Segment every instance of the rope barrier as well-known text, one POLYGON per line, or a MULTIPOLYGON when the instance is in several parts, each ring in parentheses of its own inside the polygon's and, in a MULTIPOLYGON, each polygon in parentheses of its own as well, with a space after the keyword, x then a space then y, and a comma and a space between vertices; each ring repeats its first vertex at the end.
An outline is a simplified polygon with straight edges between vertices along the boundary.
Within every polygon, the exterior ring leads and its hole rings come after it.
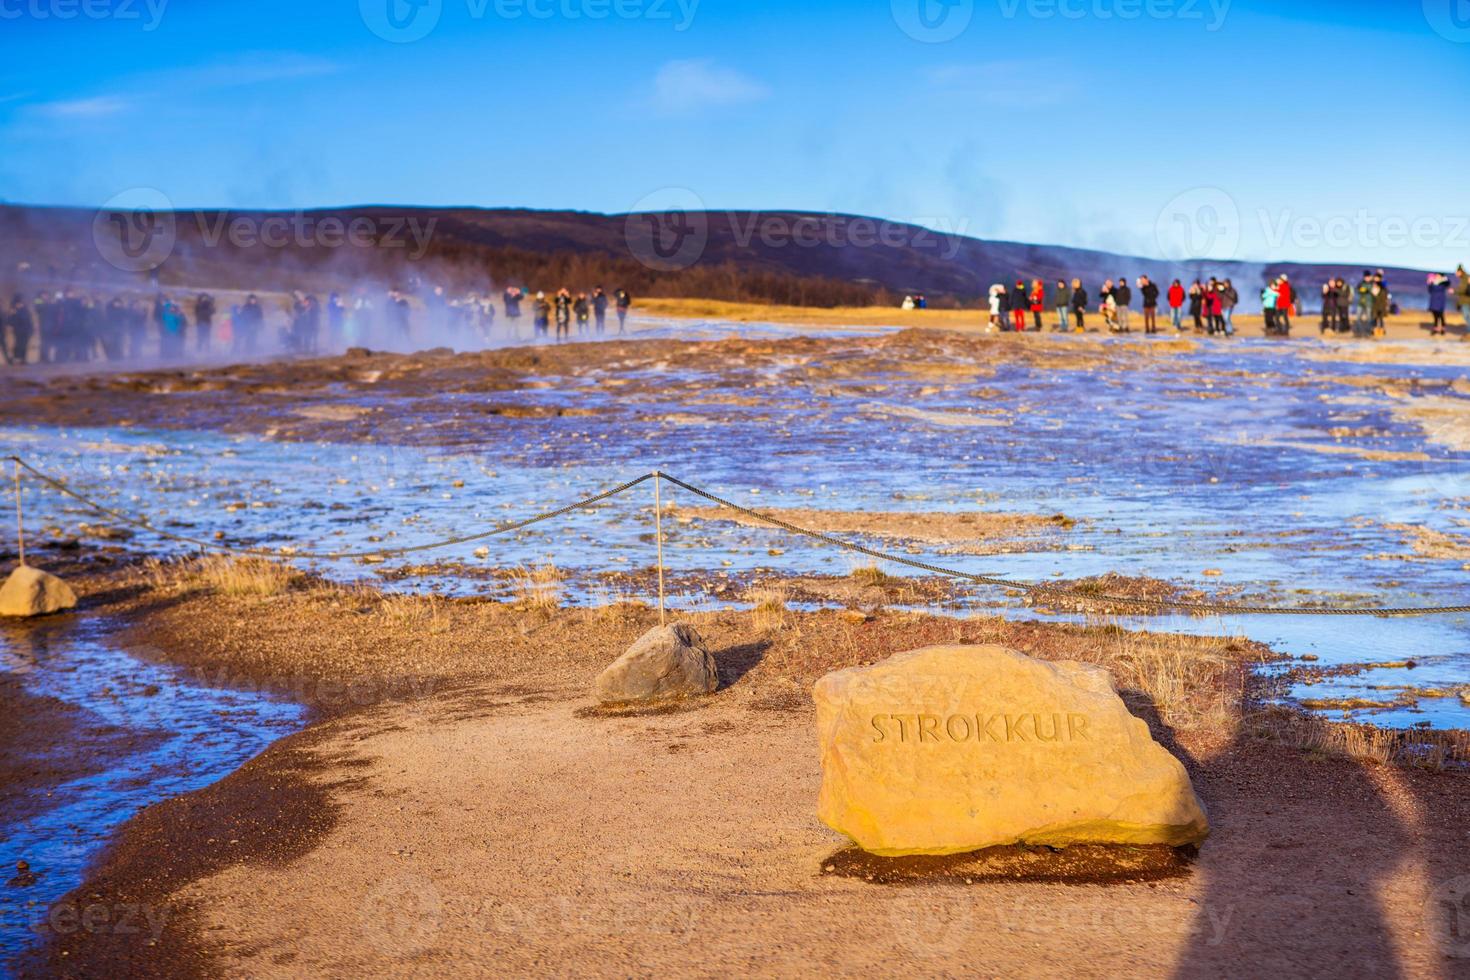
POLYGON ((1271 607, 1218 603, 1207 603, 1091 594, 1039 584, 1025 583, 998 577, 969 573, 876 550, 793 524, 724 499, 664 473, 661 477, 670 483, 717 505, 795 534, 802 535, 841 549, 931 573, 1000 588, 1023 591, 1033 595, 1072 599, 1095 605, 1120 605, 1203 614, 1210 613, 1237 615, 1315 615, 1401 617, 1464 613, 1470 612, 1470 605, 1406 608, 1353 609, 1331 607, 1271 607))
POLYGON ((476 542, 552 520, 625 493, 649 481, 665 481, 711 503, 773 527, 847 551, 932 574, 1053 599, 1067 599, 1097 606, 1126 606, 1143 610, 1226 615, 1419 617, 1470 613, 1470 604, 1421 607, 1350 608, 1323 606, 1279 607, 1092 594, 1049 585, 1021 582, 996 576, 971 573, 874 549, 816 531, 732 502, 661 471, 652 471, 604 492, 524 520, 502 525, 485 532, 407 547, 360 552, 313 553, 287 549, 242 548, 168 532, 140 519, 109 509, 13 455, 6 457, 47 485, 103 514, 128 525, 209 551, 256 557, 291 557, 330 561, 364 558, 384 559, 476 542))
POLYGON ((361 559, 385 559, 472 543, 519 530, 561 517, 575 510, 590 506, 624 493, 654 478, 654 474, 649 473, 604 492, 524 520, 502 525, 484 532, 406 547, 368 551, 320 553, 284 548, 275 550, 262 548, 244 548, 173 533, 157 527, 145 520, 121 513, 75 491, 16 456, 9 456, 11 460, 44 483, 106 516, 165 538, 193 545, 204 550, 245 556, 274 558, 287 557, 329 561, 361 559))

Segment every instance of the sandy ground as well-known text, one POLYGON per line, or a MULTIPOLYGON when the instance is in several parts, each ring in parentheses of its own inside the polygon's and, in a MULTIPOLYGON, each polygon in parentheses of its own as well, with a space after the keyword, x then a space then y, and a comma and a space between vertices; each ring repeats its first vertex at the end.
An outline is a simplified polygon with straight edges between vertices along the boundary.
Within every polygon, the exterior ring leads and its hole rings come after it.
POLYGON ((481 601, 401 600, 323 585, 258 599, 202 591, 190 578, 129 570, 81 575, 85 614, 114 617, 121 641, 138 652, 220 677, 285 689, 314 707, 319 721, 209 789, 150 807, 128 824, 86 885, 57 905, 68 924, 95 908, 145 907, 163 927, 155 934, 75 927, 56 934, 24 975, 443 976, 473 970, 595 975, 866 975, 899 968, 933 975, 1316 974, 1455 976, 1470 964, 1449 900, 1470 873, 1470 782, 1463 774, 1393 768, 1314 753, 1245 734, 1239 708, 1261 648, 1229 641, 1152 639, 1112 630, 898 614, 787 613, 761 625, 744 612, 694 615, 719 660, 722 692, 682 710, 625 716, 591 710, 591 677, 657 617, 640 605, 601 610, 537 610, 481 601), (1162 863, 1131 852, 1088 860, 1018 847, 920 871, 851 859, 842 839, 814 819, 820 773, 809 684, 826 671, 936 642, 1000 642, 1045 658, 1086 657, 1110 666, 1132 707, 1187 764, 1212 818, 1213 836, 1198 854, 1162 863), (1153 647, 1190 652, 1191 687, 1176 703, 1128 665, 1153 647))
MULTIPOLYGON (((1013 539, 1058 534, 1070 529, 1075 523, 1064 515, 1045 517, 1040 515, 973 511, 961 513, 918 513, 765 508, 761 514, 821 533, 869 535, 904 542, 922 542, 941 546, 939 554, 997 554, 1015 546, 1013 539)), ((726 522, 745 527, 770 527, 768 523, 743 514, 715 507, 679 507, 672 512, 678 521, 726 522)), ((1033 540, 1027 547, 1037 547, 1033 540)))

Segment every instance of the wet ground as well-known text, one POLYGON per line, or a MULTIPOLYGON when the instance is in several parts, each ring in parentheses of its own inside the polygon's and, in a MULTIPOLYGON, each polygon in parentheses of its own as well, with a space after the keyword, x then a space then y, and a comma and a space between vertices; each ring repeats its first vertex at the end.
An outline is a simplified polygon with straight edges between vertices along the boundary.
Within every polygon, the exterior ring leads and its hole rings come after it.
MULTIPOLYGON (((6 883, 0 884, 0 963, 34 941, 36 928, 47 921, 50 903, 81 883, 85 868, 120 825, 145 805, 211 784, 304 723, 305 709, 249 690, 220 688, 212 678, 190 676, 182 670, 143 662, 108 645, 107 623, 63 619, 40 627, 0 629, 0 669, 4 674, 3 709, 24 711, 24 729, 10 733, 3 751, 7 776, 0 845, 6 883)), ((146 909, 105 909, 93 918, 105 927, 150 929, 146 909)), ((53 920, 53 927, 80 927, 80 922, 53 920)))
MULTIPOLYGON (((33 392, 0 433, 0 452, 15 452, 83 492, 179 534, 240 545, 374 551, 462 535, 563 505, 658 468, 749 507, 819 512, 1032 515, 1049 519, 985 553, 863 528, 850 539, 966 571, 1037 582, 1115 573, 1161 579, 1204 594, 1282 606, 1329 603, 1359 608, 1461 604, 1470 596, 1470 372, 1426 343, 1390 364, 1343 360, 1315 342, 1151 343, 1061 338, 1023 344, 949 335, 798 335, 791 329, 741 327, 742 342, 682 344, 728 334, 719 323, 671 328, 641 344, 413 362, 359 360, 291 378, 287 367, 243 383, 227 375, 131 379, 50 402, 33 392)), ((25 665, 27 687, 163 735, 44 812, 0 828, 4 859, 46 847, 75 847, 75 868, 131 808, 216 778, 298 723, 298 710, 260 696, 215 691, 114 653, 83 622, 25 665), (184 776, 168 768, 184 753, 184 776)), ((1310 617, 1129 617, 1119 622, 1158 630, 1250 636, 1298 659, 1286 694, 1328 714, 1397 726, 1470 727, 1470 615, 1397 619, 1310 617), (1336 676, 1338 665, 1380 665, 1336 676)), ((655 549, 652 485, 517 534, 403 559, 301 563, 340 579, 388 581, 393 589, 504 594, 517 587, 503 570, 554 563, 565 600, 586 603, 647 595, 655 549)), ((772 578, 846 574, 868 562, 790 533, 674 512, 663 520, 675 607, 706 608, 739 601, 744 587, 772 578)), ((31 482, 24 498, 32 533, 54 539, 96 539, 159 555, 191 550, 100 516, 31 482)), ((994 590, 960 586, 940 608, 1062 620, 1076 618, 994 590)), ((664 484, 664 503, 690 508, 706 504, 664 484)))

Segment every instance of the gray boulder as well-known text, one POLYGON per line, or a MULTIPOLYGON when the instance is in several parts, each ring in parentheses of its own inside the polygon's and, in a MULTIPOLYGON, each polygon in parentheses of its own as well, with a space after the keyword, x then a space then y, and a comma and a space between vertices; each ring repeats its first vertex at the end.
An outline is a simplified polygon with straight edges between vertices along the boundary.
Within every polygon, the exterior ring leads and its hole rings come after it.
POLYGON ((717 664, 694 628, 680 624, 657 627, 645 634, 624 654, 598 676, 594 684, 595 695, 601 703, 616 703, 662 701, 711 694, 718 688, 717 664))

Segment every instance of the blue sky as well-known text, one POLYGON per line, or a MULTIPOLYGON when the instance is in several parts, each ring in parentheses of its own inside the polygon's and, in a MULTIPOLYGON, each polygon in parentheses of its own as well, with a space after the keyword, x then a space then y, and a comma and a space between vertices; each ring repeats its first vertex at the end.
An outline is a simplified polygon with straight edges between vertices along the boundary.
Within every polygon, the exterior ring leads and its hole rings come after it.
POLYGON ((764 0, 278 0, 0 0, 0 196, 9 201, 93 206, 152 187, 177 206, 291 208, 370 203, 540 207, 622 212, 678 195, 716 209, 774 208, 865 213, 983 237, 1087 246, 1152 255, 1195 254, 1447 267, 1470 258, 1470 195, 1463 175, 1470 160, 1470 0, 1353 0, 1326 5, 1250 0, 859 0, 768 3, 764 0))

